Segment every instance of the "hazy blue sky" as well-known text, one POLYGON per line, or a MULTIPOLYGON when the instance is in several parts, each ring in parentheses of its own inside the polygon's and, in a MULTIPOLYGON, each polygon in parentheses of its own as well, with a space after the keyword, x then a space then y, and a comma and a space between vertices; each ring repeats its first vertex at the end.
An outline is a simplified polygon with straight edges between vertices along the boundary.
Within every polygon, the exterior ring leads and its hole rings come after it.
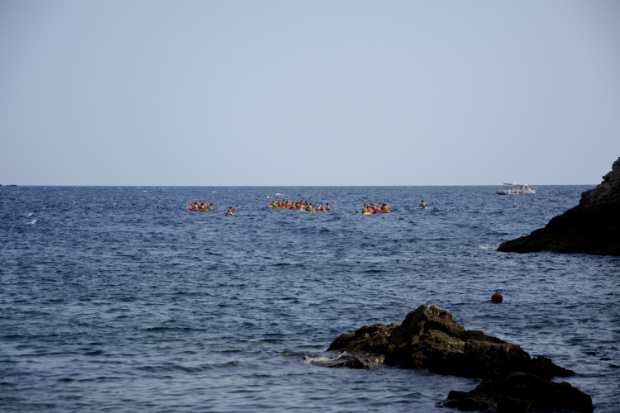
POLYGON ((510 179, 531 184, 598 184, 620 154, 620 1, 156 1, 41 1, 3 0, 0 4, 0 184, 37 185, 452 185, 499 184, 510 179))

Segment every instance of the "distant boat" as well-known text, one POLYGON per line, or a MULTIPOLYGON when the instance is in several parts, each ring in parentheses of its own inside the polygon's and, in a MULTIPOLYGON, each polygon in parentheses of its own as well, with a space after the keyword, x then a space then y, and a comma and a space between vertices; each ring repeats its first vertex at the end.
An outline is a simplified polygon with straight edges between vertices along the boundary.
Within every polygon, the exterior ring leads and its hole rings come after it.
POLYGON ((496 194, 505 195, 516 195, 535 194, 536 190, 531 188, 526 184, 519 184, 512 182, 514 183, 503 183, 506 185, 513 186, 510 188, 506 188, 498 190, 496 194))

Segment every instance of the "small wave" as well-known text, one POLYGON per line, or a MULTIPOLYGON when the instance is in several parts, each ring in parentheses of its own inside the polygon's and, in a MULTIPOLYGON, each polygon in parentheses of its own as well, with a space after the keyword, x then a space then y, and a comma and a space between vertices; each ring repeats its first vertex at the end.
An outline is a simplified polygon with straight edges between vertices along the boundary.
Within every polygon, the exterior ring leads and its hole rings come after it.
POLYGON ((316 365, 323 366, 332 364, 338 361, 348 357, 349 355, 346 351, 341 353, 313 354, 304 353, 289 351, 285 351, 284 354, 285 357, 290 357, 297 358, 309 365, 316 365))
POLYGON ((150 365, 138 367, 137 369, 151 373, 160 373, 176 371, 182 371, 188 373, 195 373, 210 369, 213 367, 208 364, 197 366, 185 366, 174 363, 168 363, 170 364, 156 365, 152 366, 150 365))
POLYGON ((36 224, 37 220, 38 219, 35 219, 27 223, 25 224, 27 225, 32 225, 36 224))
POLYGON ((481 248, 479 249, 488 250, 495 250, 499 247, 500 243, 492 243, 490 244, 485 244, 478 246, 481 248))
POLYGON ((308 355, 304 355, 302 359, 304 363, 311 365, 320 364, 326 364, 337 360, 338 358, 329 357, 324 355, 316 355, 312 356, 308 355))
POLYGON ((34 213, 35 212, 32 212, 28 214, 28 217, 32 216, 34 213))

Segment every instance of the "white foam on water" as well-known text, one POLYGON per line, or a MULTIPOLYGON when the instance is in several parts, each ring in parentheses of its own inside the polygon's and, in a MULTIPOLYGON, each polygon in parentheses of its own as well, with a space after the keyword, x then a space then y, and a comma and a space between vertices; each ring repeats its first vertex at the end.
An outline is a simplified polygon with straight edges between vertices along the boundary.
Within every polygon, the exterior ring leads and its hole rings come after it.
POLYGON ((28 214, 28 217, 32 216, 34 213, 32 212, 28 214))
POLYGON ((320 363, 327 363, 336 360, 336 358, 330 357, 329 357, 322 355, 310 356, 307 355, 303 356, 303 362, 310 365, 320 363))
POLYGON ((485 244, 478 246, 481 248, 479 249, 488 250, 494 250, 498 248, 500 244, 501 243, 494 243, 490 244, 485 244))
POLYGON ((26 224, 27 225, 32 225, 36 224, 37 220, 38 219, 35 219, 31 221, 26 224))

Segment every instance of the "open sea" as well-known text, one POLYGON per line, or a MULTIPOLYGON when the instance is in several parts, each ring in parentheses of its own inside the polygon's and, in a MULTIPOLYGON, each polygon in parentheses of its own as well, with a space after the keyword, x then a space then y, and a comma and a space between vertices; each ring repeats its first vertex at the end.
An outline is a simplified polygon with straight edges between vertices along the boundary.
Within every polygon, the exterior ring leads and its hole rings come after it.
POLYGON ((0 187, 0 412, 450 412, 437 406, 453 390, 472 390, 481 380, 438 375, 426 370, 402 370, 383 366, 372 370, 330 369, 317 364, 335 355, 325 351, 337 336, 374 323, 403 322, 406 313, 431 302, 451 312, 466 329, 475 329, 519 345, 533 356, 543 355, 578 374, 563 379, 592 396, 596 412, 620 412, 620 257, 552 253, 510 254, 494 251, 501 242, 528 234, 579 202, 581 192, 594 186, 539 186, 537 195, 498 196, 498 186, 411 187, 0 187), (268 198, 278 195, 329 203, 335 211, 316 213, 267 209, 268 198), (396 208, 392 213, 364 216, 355 213, 365 203, 385 202, 396 208), (216 208, 206 213, 188 211, 189 201, 206 200, 216 208), (504 296, 503 304, 493 304, 489 299, 496 289, 504 296), (430 198, 428 210, 417 209, 421 200, 430 198), (236 216, 224 216, 228 207, 237 205, 236 216))

